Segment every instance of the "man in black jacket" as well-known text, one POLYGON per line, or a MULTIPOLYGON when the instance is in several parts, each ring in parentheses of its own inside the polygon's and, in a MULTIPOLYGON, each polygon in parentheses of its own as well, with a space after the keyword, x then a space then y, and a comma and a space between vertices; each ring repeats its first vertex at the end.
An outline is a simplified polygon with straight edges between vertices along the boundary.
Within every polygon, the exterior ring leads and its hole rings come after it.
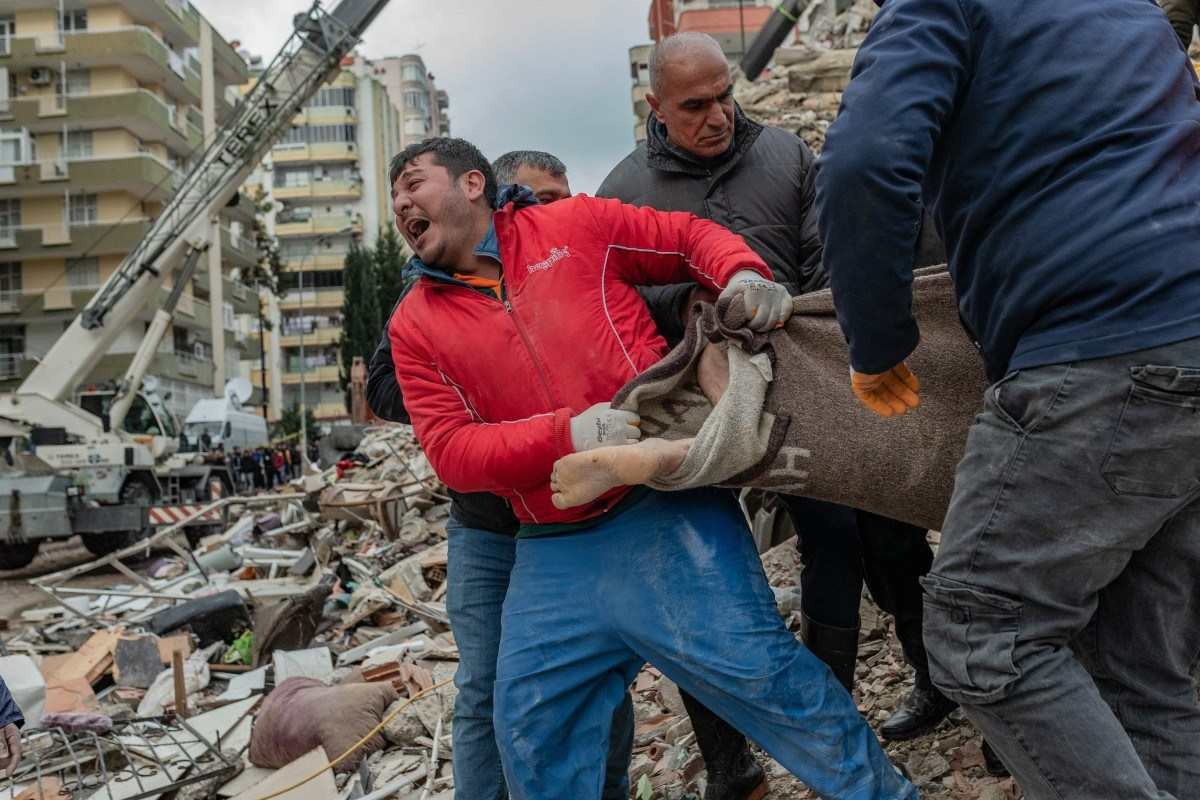
MULTIPOLYGON (((738 233, 772 267, 776 280, 798 294, 827 287, 815 203, 815 158, 804 142, 791 132, 749 120, 734 101, 730 68, 717 42, 703 33, 682 33, 662 40, 651 55, 651 93, 646 97, 654 112, 647 125, 647 140, 615 167, 600 187, 598 195, 663 210, 686 211, 715 221, 738 233)), ((932 730, 955 706, 931 685, 922 636, 922 595, 918 579, 929 570, 933 558, 923 530, 869 513, 804 498, 782 497, 798 531, 803 568, 801 574, 802 638, 811 651, 828 664, 847 689, 852 689, 858 645, 859 603, 864 579, 878 605, 895 616, 897 635, 917 678, 914 689, 880 731, 886 739, 908 739, 932 730)), ((673 345, 680 337, 694 287, 674 286, 643 290, 659 328, 673 345)))

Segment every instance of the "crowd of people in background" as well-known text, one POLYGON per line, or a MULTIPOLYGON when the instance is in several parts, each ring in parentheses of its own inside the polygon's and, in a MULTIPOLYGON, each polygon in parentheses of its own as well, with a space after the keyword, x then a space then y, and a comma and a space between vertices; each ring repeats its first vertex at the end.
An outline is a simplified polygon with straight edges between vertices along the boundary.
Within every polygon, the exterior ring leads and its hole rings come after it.
MULTIPOLYGON (((237 493, 251 493, 261 490, 269 490, 286 482, 301 477, 303 465, 298 444, 294 442, 287 442, 253 448, 234 447, 227 453, 222 443, 213 444, 208 434, 204 433, 200 438, 198 450, 208 463, 224 464, 231 472, 237 493)), ((310 451, 309 458, 310 462, 316 461, 316 454, 310 451)), ((185 446, 186 451, 192 447, 185 446)))

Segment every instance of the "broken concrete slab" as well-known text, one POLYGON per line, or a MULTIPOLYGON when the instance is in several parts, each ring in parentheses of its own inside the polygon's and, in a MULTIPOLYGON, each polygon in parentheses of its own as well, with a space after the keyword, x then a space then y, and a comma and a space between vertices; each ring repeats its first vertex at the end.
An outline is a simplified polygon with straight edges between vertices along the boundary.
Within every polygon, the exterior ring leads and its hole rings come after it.
POLYGON ((253 694, 262 692, 265 687, 267 668, 265 666, 248 672, 235 675, 229 682, 228 686, 224 692, 215 699, 228 702, 249 697, 253 694))
POLYGON ((118 640, 114 649, 114 663, 113 676, 118 686, 148 689, 162 670, 158 640, 155 636, 133 637, 126 636, 118 640))
POLYGON ((0 678, 8 688, 14 701, 21 710, 27 727, 37 727, 45 708, 47 693, 46 680, 32 659, 25 655, 0 656, 0 678))
POLYGON ((318 746, 303 756, 283 767, 272 772, 270 776, 254 787, 236 796, 233 800, 261 800, 270 796, 275 800, 328 800, 336 795, 337 789, 332 772, 329 768, 329 759, 322 746, 318 746), (315 773, 319 773, 315 779, 282 794, 274 794, 315 773))
POLYGON ((273 662, 275 681, 277 686, 290 678, 302 677, 317 680, 327 685, 332 684, 334 675, 331 651, 326 646, 304 650, 290 651, 277 650, 273 655, 273 662))

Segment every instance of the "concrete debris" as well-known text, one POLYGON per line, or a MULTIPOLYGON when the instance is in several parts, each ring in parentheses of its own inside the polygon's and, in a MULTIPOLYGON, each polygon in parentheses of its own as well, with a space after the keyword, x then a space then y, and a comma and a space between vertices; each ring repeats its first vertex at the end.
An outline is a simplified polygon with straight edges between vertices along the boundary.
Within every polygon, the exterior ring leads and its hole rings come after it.
MULTIPOLYGON (((66 734, 100 737, 78 760, 39 757, 37 774, 50 797, 66 786, 76 798, 124 797, 126 789, 98 790, 115 774, 151 773, 137 755, 152 727, 170 731, 182 743, 209 736, 197 725, 211 714, 225 714, 202 770, 185 759, 163 759, 145 785, 166 798, 264 797, 336 759, 405 699, 453 676, 458 656, 445 611, 447 497, 407 427, 351 429, 339 434, 339 465, 270 492, 224 499, 224 529, 189 546, 180 527, 161 529, 138 548, 83 562, 77 559, 29 582, 54 605, 32 609, 24 597, 14 609, 0 608, 9 625, 3 632, 0 671, 31 720, 23 731, 25 753, 45 753, 66 734), (251 735, 275 744, 274 772, 251 766, 251 735), (178 685, 172 663, 177 653, 181 661, 178 685), (300 698, 290 695, 298 681, 306 690, 300 698), (55 726, 38 725, 43 712, 55 726)), ((337 767, 343 771, 368 758, 355 784, 334 780, 331 771, 283 796, 288 798, 370 796, 395 785, 394 793, 438 796, 452 790, 450 729, 455 689, 449 684, 403 709, 382 731, 337 767)), ((38 790, 32 776, 12 782, 0 780, 0 798, 38 790)), ((136 780, 128 776, 121 784, 136 794, 136 780)))

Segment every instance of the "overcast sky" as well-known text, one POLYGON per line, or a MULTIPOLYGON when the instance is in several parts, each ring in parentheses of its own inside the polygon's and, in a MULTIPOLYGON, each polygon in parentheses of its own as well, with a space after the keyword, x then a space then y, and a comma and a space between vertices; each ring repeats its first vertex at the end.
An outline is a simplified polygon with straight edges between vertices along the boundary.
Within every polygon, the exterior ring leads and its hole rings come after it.
MULTIPOLYGON (((368 58, 418 52, 450 100, 451 134, 472 140, 491 159, 510 149, 541 149, 554 153, 566 162, 573 191, 593 193, 611 168, 633 148, 633 120, 627 48, 647 41, 648 0, 392 0, 367 31, 360 49, 368 58)), ((238 39, 253 52, 268 58, 278 50, 290 31, 292 15, 309 7, 305 0, 191 0, 226 39, 238 39)), ((324 7, 333 9, 337 0, 325 0, 324 7)))

